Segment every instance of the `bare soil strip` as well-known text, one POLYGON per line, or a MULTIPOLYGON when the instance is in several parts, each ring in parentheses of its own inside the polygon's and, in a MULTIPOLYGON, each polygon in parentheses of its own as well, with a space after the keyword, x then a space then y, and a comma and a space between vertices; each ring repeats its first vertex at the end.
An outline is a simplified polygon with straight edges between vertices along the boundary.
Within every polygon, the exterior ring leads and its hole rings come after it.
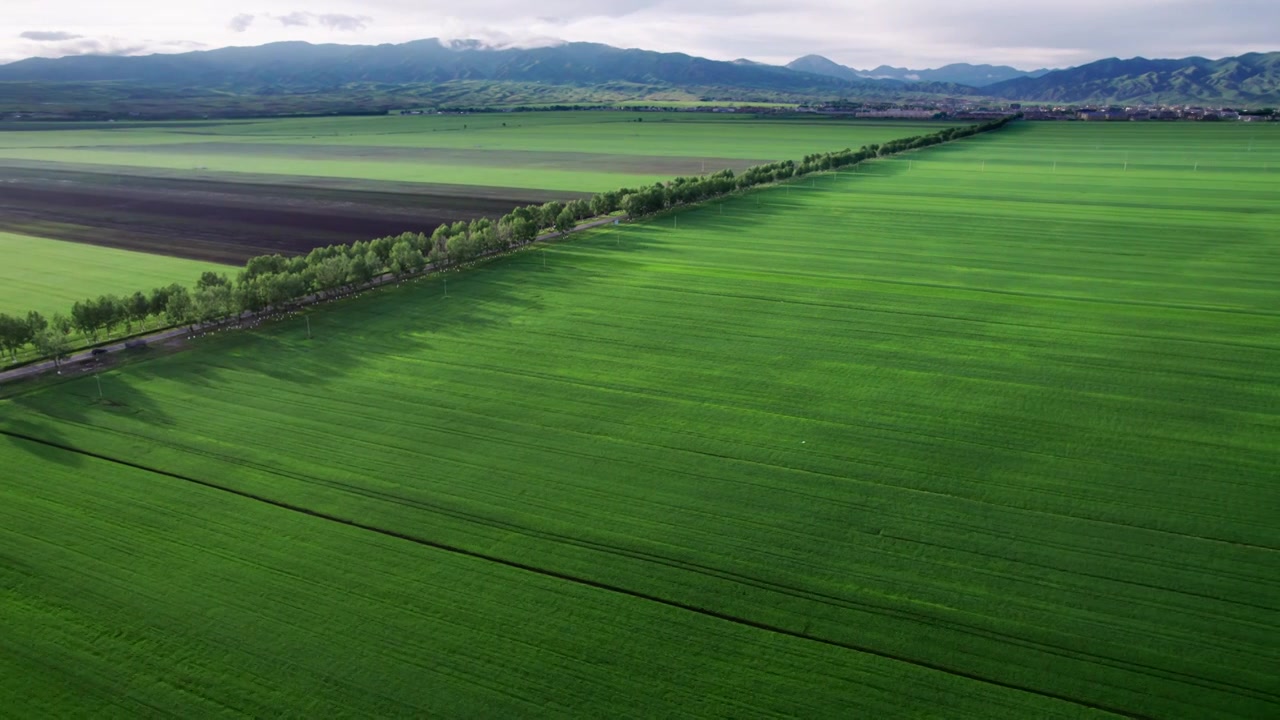
MULTIPOLYGON (((477 166, 501 168, 542 168, 560 170, 624 173, 642 175, 686 175, 729 168, 738 171, 779 159, 752 159, 709 157, 659 156, 625 154, 507 150, 348 145, 223 142, 199 142, 147 145, 147 153, 186 156, 196 159, 228 155, 266 156, 299 160, 402 162, 458 166, 477 166)), ((138 152, 139 147, 129 145, 92 145, 80 149, 99 151, 138 152)))

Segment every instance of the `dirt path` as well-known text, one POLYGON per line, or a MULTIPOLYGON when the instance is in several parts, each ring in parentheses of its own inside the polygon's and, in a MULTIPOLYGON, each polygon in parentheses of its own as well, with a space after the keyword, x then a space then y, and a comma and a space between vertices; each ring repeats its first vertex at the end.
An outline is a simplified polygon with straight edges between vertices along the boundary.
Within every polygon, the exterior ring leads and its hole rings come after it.
MULTIPOLYGON (((62 366, 75 365, 105 354, 97 351, 105 350, 108 355, 126 350, 128 345, 141 342, 149 345, 187 337, 209 327, 226 325, 228 321, 172 328, 145 335, 131 337, 118 342, 73 353, 56 365, 51 359, 0 372, 0 384, 31 378, 58 370, 62 366)), ((355 293, 403 279, 389 273, 378 277, 357 288, 355 293)), ((600 227, 618 222, 621 218, 605 218, 580 224, 566 234, 600 227)), ((244 312, 237 320, 242 324, 275 313, 276 309, 269 308, 257 313, 244 312)), ((305 297, 297 303, 297 307, 304 307, 332 297, 316 293, 305 297)), ((541 242, 561 237, 561 233, 550 232, 537 237, 533 242, 541 242)), ((428 266, 415 275, 419 276, 429 274, 437 268, 428 266)), ((503 250, 487 253, 480 257, 487 257, 507 252, 503 250)))

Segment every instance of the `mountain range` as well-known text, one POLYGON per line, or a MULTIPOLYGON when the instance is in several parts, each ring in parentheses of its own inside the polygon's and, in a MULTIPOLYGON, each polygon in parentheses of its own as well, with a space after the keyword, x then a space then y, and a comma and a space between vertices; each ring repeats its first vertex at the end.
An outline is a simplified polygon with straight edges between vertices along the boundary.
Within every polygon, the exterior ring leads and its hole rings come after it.
POLYGON ((933 69, 910 69, 882 65, 870 70, 860 70, 845 66, 818 55, 807 55, 786 65, 790 69, 849 80, 866 79, 886 79, 907 82, 944 82, 980 88, 1004 81, 1025 77, 1040 77, 1052 71, 1048 69, 1024 71, 1012 67, 981 64, 956 63, 933 69))
MULTIPOLYGON (((909 84, 865 79, 842 79, 763 64, 723 62, 682 54, 618 48, 596 43, 567 43, 550 47, 491 49, 476 41, 444 41, 429 39, 394 45, 369 46, 286 42, 175 54, 140 56, 77 56, 54 59, 32 58, 0 66, 0 81, 77 82, 106 81, 207 88, 283 88, 306 91, 338 87, 354 83, 410 84, 476 80, 571 85, 596 85, 619 82, 663 86, 704 88, 717 87, 775 91, 803 95, 881 95, 902 92, 909 84)), ((958 89, 944 85, 911 83, 913 92, 946 92, 958 89)))
POLYGON ((1177 60, 1107 59, 1063 70, 1022 71, 1008 66, 958 64, 920 71, 885 66, 860 71, 812 54, 781 67, 744 60, 724 62, 682 54, 618 48, 596 43, 566 43, 549 47, 492 49, 478 42, 429 39, 394 45, 365 46, 290 42, 185 53, 142 56, 77 56, 55 59, 33 58, 0 66, 0 107, 6 95, 30 94, 30 84, 91 84, 154 89, 177 93, 227 93, 239 96, 297 96, 321 93, 376 93, 379 97, 413 90, 429 98, 498 97, 492 93, 475 95, 476 88, 503 87, 506 100, 534 96, 551 103, 567 98, 645 99, 661 95, 685 98, 759 100, 902 99, 960 97, 1064 103, 1113 103, 1280 104, 1280 53, 1256 53, 1216 60, 1195 57, 1177 60), (442 88, 465 88, 470 93, 442 92, 442 88))

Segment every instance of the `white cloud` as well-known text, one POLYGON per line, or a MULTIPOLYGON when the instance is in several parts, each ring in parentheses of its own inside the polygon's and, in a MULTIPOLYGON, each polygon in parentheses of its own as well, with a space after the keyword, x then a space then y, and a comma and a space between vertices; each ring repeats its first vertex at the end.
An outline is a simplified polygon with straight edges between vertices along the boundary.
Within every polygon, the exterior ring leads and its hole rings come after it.
POLYGON ((365 29, 374 19, 365 15, 352 15, 340 13, 318 13, 296 11, 274 17, 283 27, 309 27, 314 24, 331 30, 347 32, 353 32, 365 29))
POLYGON ((372 18, 362 15, 357 16, 338 13, 323 13, 315 16, 318 23, 322 26, 335 30, 351 32, 365 29, 372 20, 372 18))
POLYGON ((234 32, 240 33, 244 32, 250 28, 255 20, 255 16, 251 14, 244 13, 234 16, 228 24, 228 28, 234 32))
POLYGON ((285 15, 274 17, 282 26, 289 27, 306 27, 311 25, 312 17, 310 13, 298 12, 295 11, 285 15))
POLYGON ((26 31, 19 34, 19 38, 41 42, 48 42, 74 40, 82 38, 84 36, 64 31, 26 31))

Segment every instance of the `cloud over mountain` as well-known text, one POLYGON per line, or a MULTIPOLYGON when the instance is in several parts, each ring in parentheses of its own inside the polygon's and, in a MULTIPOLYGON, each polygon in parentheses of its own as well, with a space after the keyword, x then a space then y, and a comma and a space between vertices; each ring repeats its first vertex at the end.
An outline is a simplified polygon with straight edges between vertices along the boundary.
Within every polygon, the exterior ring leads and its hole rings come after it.
POLYGON ((20 34, 19 37, 29 40, 40 42, 49 42, 75 40, 84 37, 81 35, 63 31, 27 31, 20 34))
POLYGON ((308 27, 314 24, 332 30, 347 32, 353 32, 363 30, 374 20, 370 17, 363 15, 353 15, 338 13, 317 13, 296 11, 274 17, 283 27, 308 27))

